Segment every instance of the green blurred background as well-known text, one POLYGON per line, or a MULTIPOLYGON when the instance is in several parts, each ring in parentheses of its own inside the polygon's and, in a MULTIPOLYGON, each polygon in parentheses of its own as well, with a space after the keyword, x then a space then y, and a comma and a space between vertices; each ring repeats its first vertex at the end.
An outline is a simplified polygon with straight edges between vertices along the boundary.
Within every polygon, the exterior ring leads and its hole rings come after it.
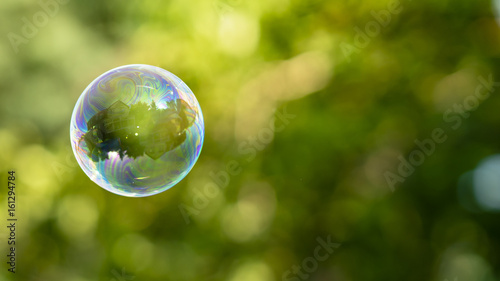
POLYGON ((453 113, 454 122, 447 122, 443 115, 475 93, 479 76, 500 81, 500 31, 492 1, 453 0, 394 1, 284 0, 106 1, 2 0, 0 23, 0 146, 1 198, 0 280, 44 281, 137 280, 217 280, 240 281, 305 280, 458 280, 463 281, 500 280, 500 95, 499 86, 471 112, 453 113), (148 198, 126 198, 106 192, 87 178, 74 159, 69 140, 70 115, 80 94, 93 79, 113 67, 135 63, 149 64, 168 69, 186 82, 198 98, 205 118, 206 136, 201 156, 189 175, 173 189, 148 198), (393 193, 386 179, 387 171, 397 174, 401 156, 407 159, 418 147, 414 141, 430 138, 437 127, 444 130, 447 137, 407 179, 396 184, 393 193), (16 170, 17 274, 7 272, 7 170, 16 170), (230 177, 229 185, 221 189, 206 189, 214 180, 210 173, 221 173, 236 160, 242 171, 230 177), (326 238, 342 245, 322 261, 311 261, 319 241, 326 238), (296 265, 302 268, 302 275, 286 272, 296 265), (273 122, 283 130, 270 133, 273 122), (283 112, 294 116, 283 123, 283 112), (385 21, 377 23, 374 18, 385 16, 385 21))

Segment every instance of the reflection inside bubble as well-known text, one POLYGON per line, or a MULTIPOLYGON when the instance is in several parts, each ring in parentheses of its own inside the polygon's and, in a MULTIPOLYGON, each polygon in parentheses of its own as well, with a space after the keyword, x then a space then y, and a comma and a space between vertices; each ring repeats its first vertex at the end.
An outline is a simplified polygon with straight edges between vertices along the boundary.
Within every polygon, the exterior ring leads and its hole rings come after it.
POLYGON ((87 123, 88 132, 83 135, 82 140, 88 148, 88 156, 95 162, 109 159, 111 154, 118 155, 121 159, 125 156, 132 158, 147 156, 155 160, 182 144, 186 139, 186 131, 194 122, 194 110, 183 100, 177 99, 168 102, 166 109, 159 109, 154 102, 148 104, 140 102, 129 107, 124 103, 120 101, 115 102, 109 107, 95 114, 87 123))

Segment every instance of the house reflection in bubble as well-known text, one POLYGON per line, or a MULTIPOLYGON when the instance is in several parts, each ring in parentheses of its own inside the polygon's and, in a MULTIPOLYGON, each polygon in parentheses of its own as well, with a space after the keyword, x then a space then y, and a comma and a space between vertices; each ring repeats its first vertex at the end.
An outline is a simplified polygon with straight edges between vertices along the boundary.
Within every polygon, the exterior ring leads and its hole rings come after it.
POLYGON ((132 158, 146 156, 156 160, 169 151, 173 150, 186 140, 186 132, 194 123, 196 112, 185 101, 179 99, 167 102, 167 108, 159 109, 154 102, 150 104, 140 102, 129 106, 118 100, 108 108, 99 112, 87 121, 88 132, 84 134, 83 139, 89 149, 89 156, 94 162, 103 161, 109 158, 110 152, 115 152, 122 160, 125 156, 132 158))

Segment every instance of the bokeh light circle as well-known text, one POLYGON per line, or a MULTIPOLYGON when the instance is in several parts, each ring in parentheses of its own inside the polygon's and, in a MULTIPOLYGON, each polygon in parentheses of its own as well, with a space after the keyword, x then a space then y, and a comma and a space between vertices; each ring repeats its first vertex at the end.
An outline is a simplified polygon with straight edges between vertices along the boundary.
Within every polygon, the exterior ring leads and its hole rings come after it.
POLYGON ((473 180, 474 186, 474 193, 477 201, 482 209, 490 211, 500 211, 500 173, 497 171, 500 171, 500 155, 494 155, 489 157, 482 161, 474 171, 474 176, 473 180))
POLYGON ((83 92, 77 102, 72 115, 70 129, 71 144, 78 163, 91 180, 110 192, 129 197, 143 197, 160 193, 175 185, 187 175, 197 160, 202 148, 204 137, 204 122, 202 112, 196 97, 186 84, 175 75, 158 67, 138 64, 118 67, 103 74, 92 82, 83 92))

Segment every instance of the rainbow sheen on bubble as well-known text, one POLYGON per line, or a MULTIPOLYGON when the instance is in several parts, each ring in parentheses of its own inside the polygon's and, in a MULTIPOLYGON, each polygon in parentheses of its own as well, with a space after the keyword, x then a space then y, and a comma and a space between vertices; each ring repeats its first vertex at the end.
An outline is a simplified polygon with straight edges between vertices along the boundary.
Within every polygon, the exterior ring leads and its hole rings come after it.
POLYGON ((197 99, 185 83, 172 73, 158 67, 147 65, 127 65, 110 70, 93 81, 84 91, 77 102, 71 118, 70 134, 73 151, 80 166, 90 179, 106 190, 121 195, 131 197, 142 197, 157 194, 170 188, 183 179, 193 167, 198 158, 202 148, 204 137, 204 122, 202 112, 197 99))

